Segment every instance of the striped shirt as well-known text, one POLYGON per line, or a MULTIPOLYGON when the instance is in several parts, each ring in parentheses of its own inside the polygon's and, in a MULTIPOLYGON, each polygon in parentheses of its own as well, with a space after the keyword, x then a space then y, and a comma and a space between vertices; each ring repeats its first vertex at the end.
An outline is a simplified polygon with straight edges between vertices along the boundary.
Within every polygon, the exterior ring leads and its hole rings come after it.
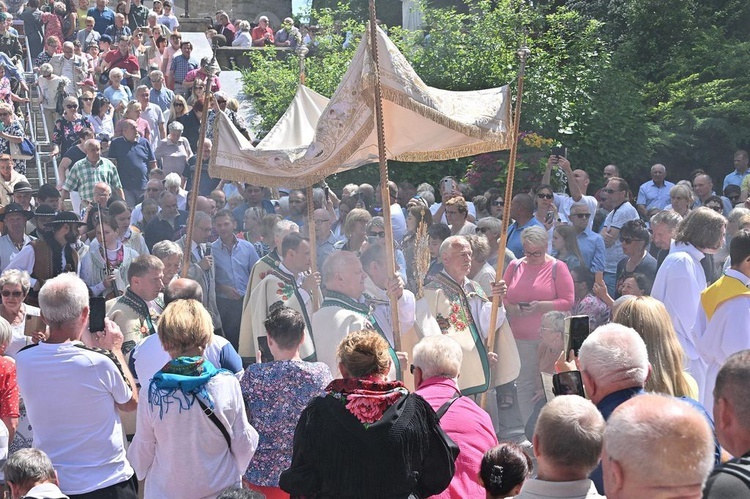
POLYGON ((185 78, 188 72, 198 68, 198 64, 190 59, 187 59, 181 54, 174 56, 171 63, 171 70, 173 74, 175 82, 181 84, 185 78))

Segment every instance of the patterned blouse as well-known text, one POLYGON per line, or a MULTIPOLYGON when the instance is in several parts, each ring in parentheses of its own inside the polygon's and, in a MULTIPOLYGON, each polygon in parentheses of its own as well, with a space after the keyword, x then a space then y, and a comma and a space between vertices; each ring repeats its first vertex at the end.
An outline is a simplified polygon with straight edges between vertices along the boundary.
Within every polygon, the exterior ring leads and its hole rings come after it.
POLYGON ((300 415, 311 399, 324 393, 324 389, 332 379, 330 371, 326 364, 318 362, 312 363, 300 361, 276 361, 269 363, 251 364, 246 370, 240 383, 247 411, 248 419, 260 436, 258 448, 244 475, 247 480, 256 485, 271 487, 278 487, 280 473, 289 467, 291 463, 295 428, 300 415))
POLYGON ((591 293, 589 293, 579 302, 575 304, 571 312, 572 315, 589 315, 590 329, 592 331, 599 326, 610 322, 610 308, 596 296, 591 293))
MULTIPOLYGON (((24 137, 25 135, 22 127, 18 120, 14 119, 10 125, 5 127, 3 131, 6 134, 18 137, 24 137)), ((26 161, 21 159, 14 159, 14 169, 23 175, 26 175, 26 161)), ((10 145, 10 141, 4 138, 0 137, 0 153, 4 153, 11 154, 10 145)))
POLYGON ((63 117, 59 118, 55 123, 52 141, 59 146, 60 154, 65 154, 69 148, 78 143, 80 139, 79 134, 83 128, 93 128, 88 119, 78 114, 74 120, 70 121, 63 117))

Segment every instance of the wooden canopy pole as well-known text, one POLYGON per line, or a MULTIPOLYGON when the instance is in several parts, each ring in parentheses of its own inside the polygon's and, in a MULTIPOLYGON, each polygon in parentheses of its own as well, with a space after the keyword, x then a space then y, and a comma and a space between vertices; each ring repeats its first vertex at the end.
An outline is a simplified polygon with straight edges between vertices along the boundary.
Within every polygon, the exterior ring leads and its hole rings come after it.
MULTIPOLYGON (((317 266, 317 253, 316 230, 313 213, 314 213, 313 191, 313 187, 311 186, 307 188, 306 198, 307 196, 307 213, 308 235, 310 247, 311 262, 311 272, 314 273, 318 271, 317 266)), ((318 297, 317 293, 312 293, 311 296, 313 308, 313 312, 319 309, 318 297)))
MULTIPOLYGON (((496 268, 496 283, 502 279, 507 241, 507 235, 510 219, 510 213, 516 162, 523 92, 524 77, 526 62, 530 54, 530 50, 524 46, 517 51, 517 55, 520 61, 518 79, 518 85, 511 136, 511 144, 505 192, 505 203, 503 209, 502 229, 501 229, 496 268)), ((497 334, 496 323, 500 301, 498 296, 493 296, 490 320, 491 331, 488 335, 487 346, 488 353, 494 351, 497 334)), ((481 394, 481 406, 485 408, 487 391, 481 394)))
POLYGON ((201 119, 201 123, 198 146, 198 150, 196 156, 196 165, 193 176, 192 188, 189 193, 188 216, 185 239, 185 245, 183 257, 181 277, 186 278, 188 274, 192 242, 193 227, 196 209, 200 178, 203 167, 203 145, 205 141, 207 128, 207 120, 212 97, 211 88, 211 84, 214 74, 211 70, 211 64, 206 69, 208 73, 206 88, 203 101, 203 114, 201 119))
MULTIPOLYGON (((379 157, 380 184, 385 234, 385 245, 386 263, 389 279, 396 275, 394 240, 391 219, 391 203, 388 185, 389 181, 388 174, 383 117, 382 96, 379 68, 377 41, 376 13, 374 0, 369 0, 369 10, 370 18, 369 22, 370 48, 373 64, 374 101, 379 157)), ((401 340, 397 298, 389 294, 394 343, 393 347, 396 352, 401 351, 401 340)))

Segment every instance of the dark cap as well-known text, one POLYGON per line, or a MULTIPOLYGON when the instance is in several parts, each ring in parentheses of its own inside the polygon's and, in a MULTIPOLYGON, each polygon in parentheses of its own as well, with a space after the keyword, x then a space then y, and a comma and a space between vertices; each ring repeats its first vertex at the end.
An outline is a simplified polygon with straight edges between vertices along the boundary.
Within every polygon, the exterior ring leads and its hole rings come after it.
POLYGON ((6 215, 13 213, 19 213, 25 216, 27 220, 31 219, 34 216, 32 212, 23 208, 20 204, 16 203, 10 203, 6 205, 2 213, 0 213, 0 221, 4 221, 6 215))
POLYGON ((36 192, 27 181, 18 181, 14 186, 13 190, 13 194, 20 193, 32 193, 36 192))
POLYGON ((73 212, 67 211, 61 211, 56 214, 53 220, 47 222, 47 225, 56 224, 63 224, 68 223, 81 225, 85 225, 85 222, 82 222, 78 216, 78 215, 73 212))
POLYGON ((57 215, 57 211, 53 208, 47 205, 43 204, 38 206, 34 212, 34 216, 39 217, 51 218, 57 215))
POLYGON ((37 197, 41 199, 56 198, 56 199, 61 197, 60 193, 54 185, 50 184, 42 184, 37 192, 37 197))

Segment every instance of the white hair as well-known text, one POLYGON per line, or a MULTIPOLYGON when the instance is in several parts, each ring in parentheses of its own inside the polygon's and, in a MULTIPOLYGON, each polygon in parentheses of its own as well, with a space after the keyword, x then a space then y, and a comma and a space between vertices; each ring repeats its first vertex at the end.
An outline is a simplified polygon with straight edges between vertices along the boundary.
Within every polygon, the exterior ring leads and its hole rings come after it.
POLYGON ((632 328, 616 323, 610 323, 599 327, 583 342, 579 354, 579 362, 581 369, 591 376, 598 386, 625 381, 632 381, 634 385, 644 386, 649 370, 649 362, 646 346, 640 335, 632 328))
POLYGON ((521 243, 527 242, 535 248, 540 248, 545 247, 545 252, 548 245, 548 233, 543 227, 537 226, 525 228, 521 234, 521 243))
POLYGON ((112 76, 118 75, 121 77, 123 77, 123 71, 119 68, 112 68, 109 72, 109 76, 111 80, 114 77, 112 76))
POLYGON ((85 283, 74 273, 63 273, 49 280, 42 286, 38 297, 42 315, 50 326, 61 326, 80 318, 83 311, 88 305, 88 289, 85 283))
POLYGON ((281 220, 276 223, 274 229, 274 239, 282 240, 287 235, 292 232, 299 232, 299 226, 295 222, 288 220, 281 220))
POLYGON ((704 416, 687 403, 671 396, 656 394, 645 394, 632 398, 618 407, 609 418, 604 435, 604 445, 608 458, 614 459, 626 470, 625 475, 629 480, 644 483, 654 487, 670 485, 674 486, 704 483, 714 466, 714 445, 712 432, 704 416))
POLYGON ((348 192, 349 196, 353 196, 357 194, 358 192, 359 186, 355 184, 348 184, 344 186, 342 190, 342 194, 348 192))
POLYGON ((181 257, 183 256, 183 252, 180 246, 176 243, 172 241, 167 240, 163 240, 155 244, 152 249, 151 254, 162 260, 168 257, 178 255, 181 257))
POLYGON ((13 333, 10 325, 8 321, 0 316, 0 346, 6 347, 11 342, 13 333))
POLYGON ((355 262, 359 262, 359 258, 357 257, 356 253, 347 251, 336 251, 325 259, 322 269, 322 278, 324 283, 330 285, 337 274, 344 274, 350 267, 350 265, 356 265, 355 262))
POLYGON ((167 189, 174 187, 181 187, 182 180, 179 174, 173 172, 168 174, 165 178, 164 184, 167 189))
POLYGON ((176 121, 172 121, 169 125, 168 127, 168 131, 170 132, 174 131, 178 131, 182 132, 184 130, 184 126, 180 122, 176 121))
POLYGON ((441 259, 449 249, 453 247, 462 247, 465 245, 471 247, 469 242, 465 237, 458 235, 453 235, 455 236, 450 236, 443 241, 439 249, 439 254, 441 259))
POLYGON ((423 380, 434 377, 455 378, 459 375, 463 357, 462 349, 458 343, 453 339, 445 335, 426 336, 413 348, 413 365, 420 368, 423 374, 423 380))

